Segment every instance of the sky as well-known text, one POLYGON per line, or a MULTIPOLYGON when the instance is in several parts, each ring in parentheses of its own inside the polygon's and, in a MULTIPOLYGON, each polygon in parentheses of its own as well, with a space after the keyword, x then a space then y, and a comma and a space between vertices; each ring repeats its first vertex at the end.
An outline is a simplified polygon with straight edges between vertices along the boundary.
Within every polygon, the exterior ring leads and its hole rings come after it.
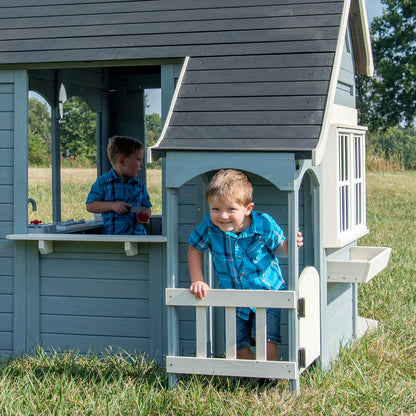
POLYGON ((365 3, 366 3, 367 15, 369 23, 370 24, 373 18, 382 14, 382 8, 381 1, 379 0, 366 0, 365 3))
POLYGON ((160 115, 161 111, 161 93, 160 89, 148 89, 145 91, 148 96, 148 102, 150 106, 149 108, 146 108, 146 114, 159 113, 160 115))

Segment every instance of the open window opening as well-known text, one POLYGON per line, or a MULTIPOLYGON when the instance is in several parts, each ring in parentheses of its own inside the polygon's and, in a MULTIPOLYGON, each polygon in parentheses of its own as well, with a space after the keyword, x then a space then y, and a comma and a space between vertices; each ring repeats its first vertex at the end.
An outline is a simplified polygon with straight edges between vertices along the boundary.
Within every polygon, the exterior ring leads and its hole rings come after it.
POLYGON ((52 157, 53 151, 51 107, 43 97, 32 90, 29 94, 29 101, 28 158, 29 162, 28 173, 29 223, 36 225, 39 220, 44 225, 58 220, 62 222, 94 219, 91 213, 85 212, 85 197, 96 174, 96 155, 97 151, 96 140, 96 114, 86 101, 79 97, 71 97, 63 103, 59 121, 59 156, 55 168, 58 172, 53 172, 53 162, 52 157), (54 204, 61 207, 54 220, 54 204), (53 178, 59 183, 54 183, 53 178))
POLYGON ((61 217, 61 222, 87 220, 93 220, 93 215, 85 210, 85 199, 94 180, 96 175, 96 168, 97 142, 96 138, 97 132, 96 113, 82 97, 74 96, 65 101, 63 105, 62 117, 59 122, 60 128, 60 159, 61 217))
MULTIPOLYGON (((47 69, 29 70, 30 125, 36 126, 32 119, 34 108, 38 106, 45 133, 42 137, 29 125, 29 182, 28 197, 35 201, 37 211, 28 210, 29 221, 40 221, 44 224, 56 224, 68 221, 101 221, 100 217, 87 212, 85 205, 87 196, 95 179, 112 169, 107 154, 108 139, 115 135, 132 137, 141 141, 147 148, 157 142, 168 113, 181 63, 176 62, 171 64, 138 66, 47 69), (35 192, 35 186, 39 186, 42 181, 44 185, 41 191, 35 192)), ((137 177, 148 189, 152 206, 152 215, 158 215, 160 224, 163 209, 162 170, 162 160, 144 165, 137 177)), ((93 233, 100 233, 94 229, 93 233)))
MULTIPOLYGON (((161 88, 155 88, 153 89, 145 89, 145 103, 146 141, 146 148, 153 146, 159 140, 162 129, 161 104, 161 88)), ((146 185, 148 190, 153 207, 152 208, 152 213, 158 215, 162 215, 162 174, 161 170, 162 161, 160 159, 151 163, 147 163, 147 181, 146 185)))
POLYGON ((51 130, 51 108, 48 102, 39 94, 33 91, 29 91, 28 120, 28 203, 29 207, 28 216, 29 223, 40 221, 45 222, 52 222, 52 181, 51 148, 52 139, 51 130))

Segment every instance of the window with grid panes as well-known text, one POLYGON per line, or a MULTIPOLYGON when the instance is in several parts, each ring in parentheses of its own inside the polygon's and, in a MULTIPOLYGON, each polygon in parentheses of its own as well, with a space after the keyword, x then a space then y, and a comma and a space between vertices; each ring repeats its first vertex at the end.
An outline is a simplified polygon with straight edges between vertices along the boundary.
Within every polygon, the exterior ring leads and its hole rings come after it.
POLYGON ((364 187, 364 135, 346 131, 340 131, 338 134, 338 185, 339 207, 339 230, 340 234, 350 231, 359 226, 364 225, 364 200, 365 196, 364 187))

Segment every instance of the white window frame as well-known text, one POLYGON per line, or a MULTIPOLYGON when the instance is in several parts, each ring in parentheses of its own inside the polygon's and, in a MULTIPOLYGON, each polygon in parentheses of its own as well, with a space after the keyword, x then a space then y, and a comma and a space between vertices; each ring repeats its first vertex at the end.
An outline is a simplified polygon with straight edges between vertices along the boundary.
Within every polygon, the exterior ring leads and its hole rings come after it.
POLYGON ((343 247, 357 240, 369 232, 366 225, 365 140, 366 128, 358 126, 332 125, 330 131, 325 154, 322 165, 323 227, 323 242, 325 248, 336 248, 343 247))
POLYGON ((339 129, 337 135, 337 145, 338 165, 337 174, 338 202, 338 231, 340 240, 348 240, 364 230, 366 232, 366 223, 365 210, 366 206, 365 195, 365 133, 361 131, 339 129))

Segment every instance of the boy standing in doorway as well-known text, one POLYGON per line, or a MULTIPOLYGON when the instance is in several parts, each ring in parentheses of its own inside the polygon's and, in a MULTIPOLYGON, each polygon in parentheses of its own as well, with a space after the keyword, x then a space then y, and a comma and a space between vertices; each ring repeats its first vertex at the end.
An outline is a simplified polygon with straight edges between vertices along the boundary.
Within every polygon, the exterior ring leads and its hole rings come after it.
MULTIPOLYGON (((203 251, 211 250, 214 266, 221 289, 278 290, 285 290, 285 285, 276 255, 288 256, 288 242, 280 226, 267 214, 253 210, 252 194, 253 190, 251 183, 245 174, 239 171, 229 169, 217 171, 206 188, 206 198, 210 212, 192 233, 189 239, 188 259, 191 281, 190 291, 197 299, 203 299, 210 287, 204 282, 202 270, 203 251)), ((250 347, 255 336, 255 312, 249 308, 237 308, 237 357, 241 359, 255 359, 250 347)), ((277 360, 277 344, 280 340, 280 309, 267 309, 267 360, 277 360)), ((297 236, 297 247, 303 246, 303 238, 300 231, 297 236)))

